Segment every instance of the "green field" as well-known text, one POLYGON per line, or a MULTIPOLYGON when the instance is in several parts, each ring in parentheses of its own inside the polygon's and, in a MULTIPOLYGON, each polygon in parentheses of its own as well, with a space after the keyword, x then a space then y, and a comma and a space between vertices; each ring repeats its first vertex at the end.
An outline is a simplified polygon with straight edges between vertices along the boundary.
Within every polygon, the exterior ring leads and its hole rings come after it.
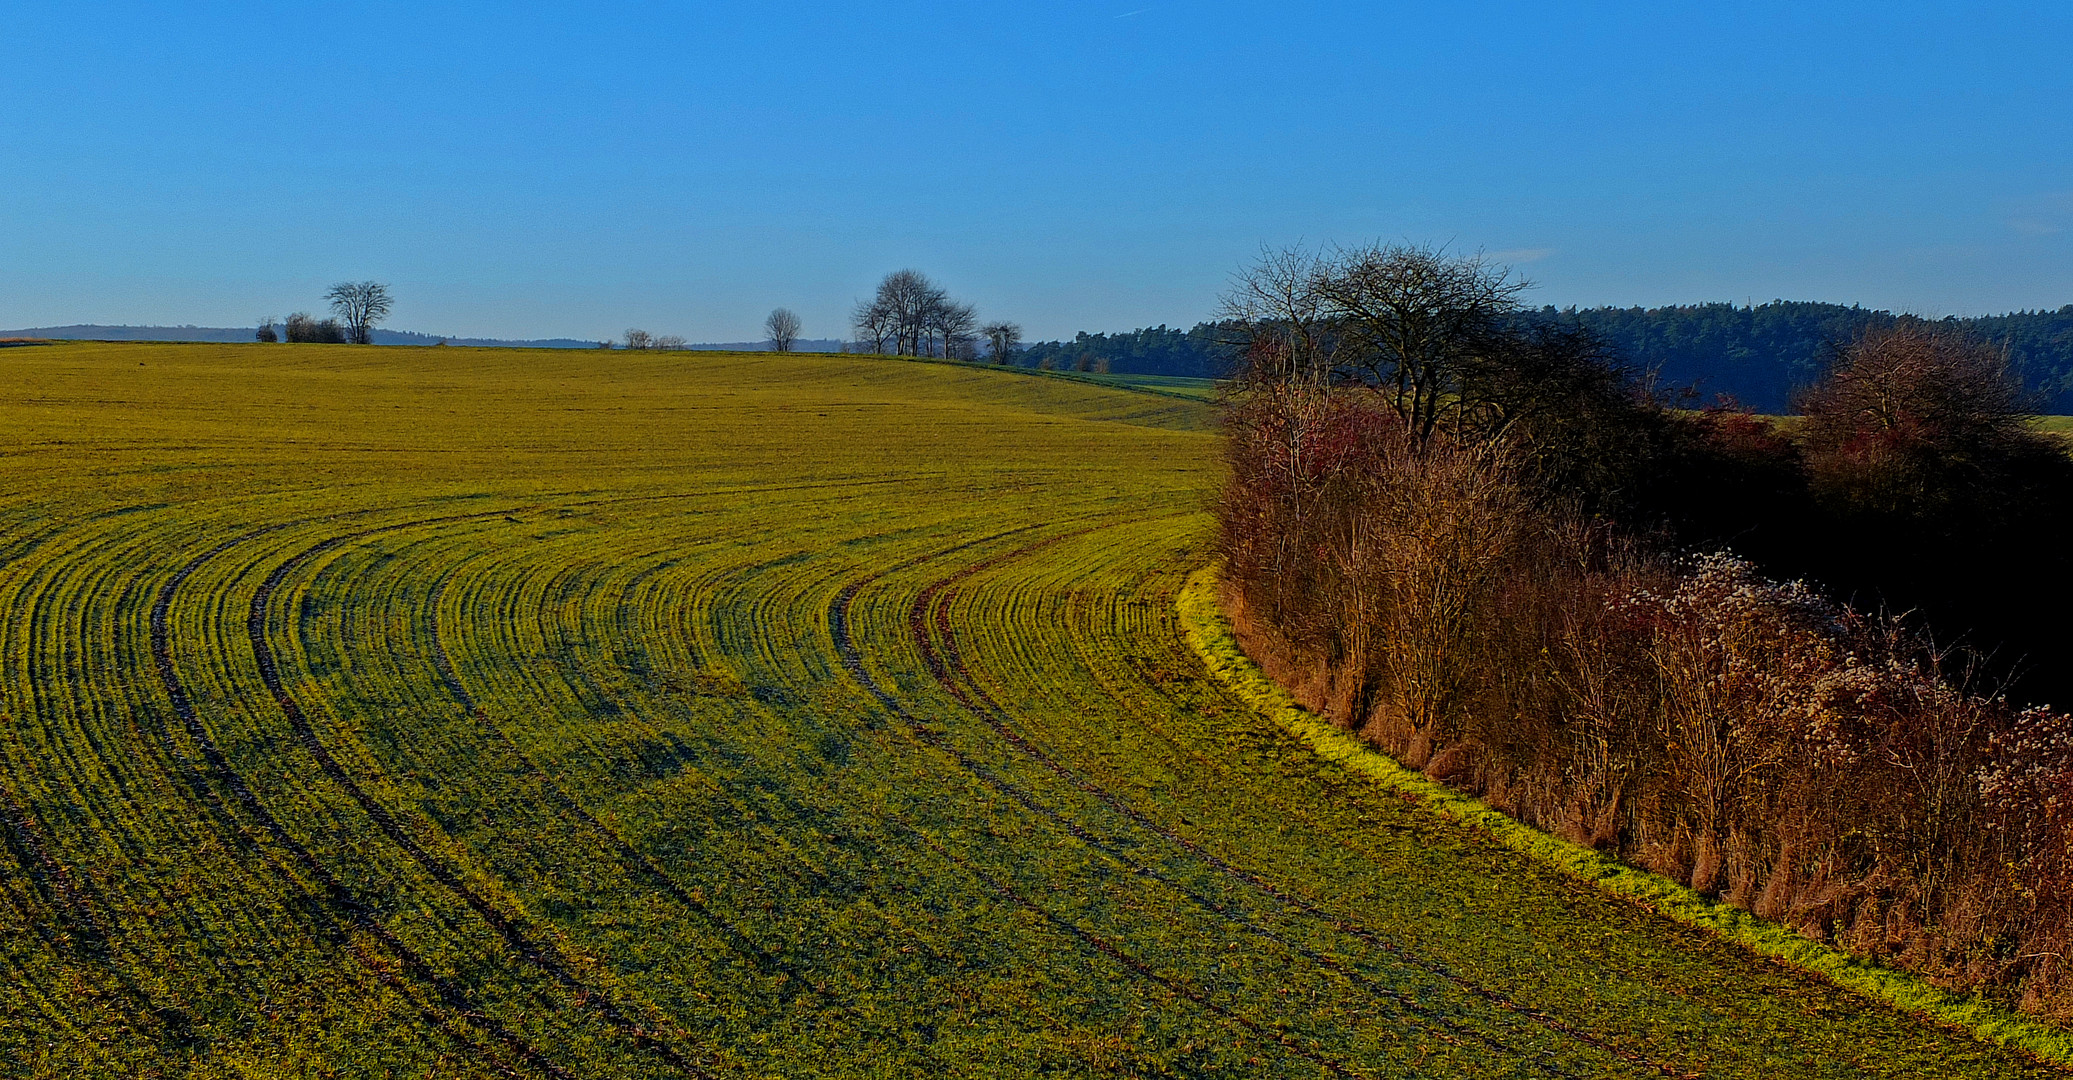
POLYGON ((1081 378, 1102 385, 1152 391, 1207 401, 1214 400, 1217 390, 1217 381, 1213 379, 1169 376, 1121 374, 1088 374, 1074 373, 1074 377, 1081 378))
POLYGON ((1317 757, 1209 678, 1177 630, 1173 595, 1204 554, 1218 458, 1210 406, 1169 396, 972 367, 853 358, 280 346, 62 344, 0 349, 0 1076, 1807 1076, 2044 1075, 2047 1069, 1844 993, 1553 873, 1317 757))

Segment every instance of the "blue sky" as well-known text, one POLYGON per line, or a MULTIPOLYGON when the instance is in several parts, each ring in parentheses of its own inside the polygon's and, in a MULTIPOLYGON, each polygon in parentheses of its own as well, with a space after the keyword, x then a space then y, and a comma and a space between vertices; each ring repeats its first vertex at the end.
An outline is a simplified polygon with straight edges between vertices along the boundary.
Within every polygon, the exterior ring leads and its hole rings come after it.
POLYGON ((399 298, 392 326, 461 335, 606 337, 633 325, 701 340, 750 339, 771 306, 798 309, 808 337, 840 333, 848 306, 889 269, 916 267, 1037 338, 1206 317, 1229 274, 1266 244, 1408 240, 1500 254, 1538 284, 1530 299, 1555 305, 1803 298, 1957 315, 2073 303, 2073 12, 2067 3, 1416 4, 1075 2, 810 4, 121 4, 28 0, 0 7, 0 327, 86 322, 232 324, 317 306, 324 286, 347 277, 387 280, 399 298))

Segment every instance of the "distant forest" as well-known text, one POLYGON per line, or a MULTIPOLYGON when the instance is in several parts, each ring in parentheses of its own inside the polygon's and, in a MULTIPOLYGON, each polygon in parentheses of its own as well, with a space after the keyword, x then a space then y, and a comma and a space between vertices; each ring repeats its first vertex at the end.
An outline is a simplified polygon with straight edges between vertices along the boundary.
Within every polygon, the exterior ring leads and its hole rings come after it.
MULTIPOLYGON (((1711 404, 1726 399, 1763 412, 1786 411, 1796 390, 1812 382, 1827 365, 1832 348, 1868 327, 1895 324, 1901 317, 1889 311, 1814 302, 1775 301, 1753 307, 1722 303, 1650 308, 1541 308, 1524 312, 1524 319, 1577 322, 1601 335, 1634 369, 1654 373, 1657 388, 1671 393, 1689 389, 1698 403, 1711 404)), ((1023 349, 1022 363, 1066 370, 1107 370, 1115 373, 1215 377, 1226 374, 1230 361, 1229 332, 1219 323, 1202 323, 1185 332, 1161 325, 1120 334, 1078 334, 1073 340, 1032 343, 1023 349)), ((2007 349, 2012 365, 2038 397, 2042 411, 2073 414, 2073 304, 2051 311, 2026 311, 1987 317, 1945 320, 2007 349)))
POLYGON ((1229 330, 1221 323, 1200 323, 1186 332, 1162 325, 1128 332, 1090 334, 1080 331, 1072 341, 1037 342, 1024 345, 1017 360, 1022 364, 1059 370, 1105 370, 1113 373, 1215 378, 1229 374, 1231 350, 1229 330))

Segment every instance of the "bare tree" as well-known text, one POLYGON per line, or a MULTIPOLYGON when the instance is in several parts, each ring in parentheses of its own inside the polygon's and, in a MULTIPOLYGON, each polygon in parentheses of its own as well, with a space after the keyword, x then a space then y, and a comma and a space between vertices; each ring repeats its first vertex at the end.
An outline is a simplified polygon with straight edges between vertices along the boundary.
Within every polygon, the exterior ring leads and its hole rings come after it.
POLYGON ((971 359, 976 343, 975 328, 977 324, 976 312, 972 306, 949 300, 946 296, 940 296, 931 306, 927 314, 931 329, 941 340, 941 355, 950 359, 971 359))
POLYGON ((1866 330, 1854 341, 1838 349, 1826 377, 1799 396, 1807 467, 1817 493, 1860 511, 1925 518, 1967 507, 2022 501, 2000 494, 2011 467, 2026 458, 2056 458, 2058 452, 2043 444, 2030 425, 2035 402, 2010 368, 2004 348, 1930 323, 1907 319, 1896 326, 1866 330))
POLYGON ((348 340, 354 344, 370 344, 372 328, 387 317, 393 302, 386 285, 372 281, 336 283, 325 295, 334 311, 343 322, 348 340))
POLYGON ((868 341, 875 352, 891 352, 901 355, 970 357, 976 343, 976 314, 970 306, 951 300, 945 290, 917 271, 909 269, 889 273, 881 282, 871 300, 857 304, 852 319, 860 344, 868 341))
POLYGON ((1323 270, 1323 260, 1304 249, 1292 248, 1280 250, 1266 249, 1252 266, 1236 274, 1222 301, 1221 313, 1226 323, 1232 325, 1245 348, 1246 364, 1241 374, 1248 381, 1321 385, 1329 379, 1332 362, 1325 305, 1315 285, 1323 270))
POLYGON ((1301 382, 1318 388, 1352 384, 1381 392, 1421 442, 1430 438, 1446 414, 1459 422, 1488 406, 1487 384, 1513 362, 1517 335, 1506 321, 1527 284, 1481 256, 1455 257, 1430 247, 1378 244, 1314 254, 1300 249, 1270 251, 1237 277, 1223 304, 1226 317, 1238 326, 1247 351, 1250 378, 1301 382))
POLYGON ((270 316, 260 320, 255 333, 255 341, 265 343, 274 343, 280 340, 276 327, 276 319, 270 316))
POLYGON ((768 334, 771 351, 782 353, 791 352, 799 334, 802 322, 795 313, 785 308, 777 308, 768 315, 765 322, 765 328, 768 334))
POLYGON ((2001 347, 1911 319, 1889 328, 1870 329, 1837 351, 1827 376, 1799 398, 1811 444, 1843 444, 1872 434, 1903 433, 1912 438, 1964 450, 2007 442, 2025 432, 2034 407, 2001 347))
POLYGON ((1422 440, 1431 437, 1444 409, 1467 410, 1476 404, 1472 388, 1478 362, 1486 359, 1502 322, 1528 284, 1511 278, 1509 269, 1479 257, 1453 257, 1431 247, 1372 245, 1335 251, 1314 280, 1314 289, 1332 317, 1332 327, 1340 336, 1338 365, 1365 381, 1392 389, 1395 407, 1422 440))
POLYGON ((979 328, 979 332, 987 341, 992 362, 996 364, 1008 364, 1021 346, 1021 327, 1017 324, 1005 321, 993 321, 979 328))
POLYGON ((902 355, 923 355, 925 351, 933 352, 933 311, 946 297, 945 292, 920 272, 910 269, 890 273, 880 283, 873 304, 888 323, 895 352, 902 355))
POLYGON ((887 353, 887 345, 895 340, 894 319, 890 308, 878 298, 858 302, 852 316, 853 329, 856 334, 859 346, 868 344, 867 352, 881 355, 887 353))
POLYGON ((654 338, 651 347, 657 350, 683 350, 687 343, 685 337, 678 335, 663 335, 654 338))
POLYGON ((653 348, 655 344, 655 338, 649 332, 636 328, 629 328, 625 333, 623 338, 624 348, 631 350, 645 350, 653 348))

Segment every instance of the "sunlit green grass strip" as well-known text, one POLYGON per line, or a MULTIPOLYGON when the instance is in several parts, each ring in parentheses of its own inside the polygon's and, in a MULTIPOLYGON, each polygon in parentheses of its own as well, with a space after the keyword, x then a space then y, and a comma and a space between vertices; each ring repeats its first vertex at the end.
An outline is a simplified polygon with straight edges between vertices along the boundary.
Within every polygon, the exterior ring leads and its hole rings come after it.
POLYGON ((1238 696, 1309 745, 1320 756, 1415 800, 1427 809, 1483 831, 1507 847, 1610 894, 1641 903, 1681 923, 1710 931, 1726 940, 1828 980, 1841 987, 1942 1024, 1965 1030, 1988 1042, 2026 1052, 2052 1064, 2073 1068, 2073 1034, 2019 1016, 1978 996, 1961 996, 1815 941, 1735 907, 1715 901, 1659 875, 1626 866, 1591 849, 1550 836, 1405 767, 1299 705, 1245 655, 1218 604, 1219 569, 1211 565, 1191 574, 1177 598, 1183 634, 1210 670, 1238 696))

